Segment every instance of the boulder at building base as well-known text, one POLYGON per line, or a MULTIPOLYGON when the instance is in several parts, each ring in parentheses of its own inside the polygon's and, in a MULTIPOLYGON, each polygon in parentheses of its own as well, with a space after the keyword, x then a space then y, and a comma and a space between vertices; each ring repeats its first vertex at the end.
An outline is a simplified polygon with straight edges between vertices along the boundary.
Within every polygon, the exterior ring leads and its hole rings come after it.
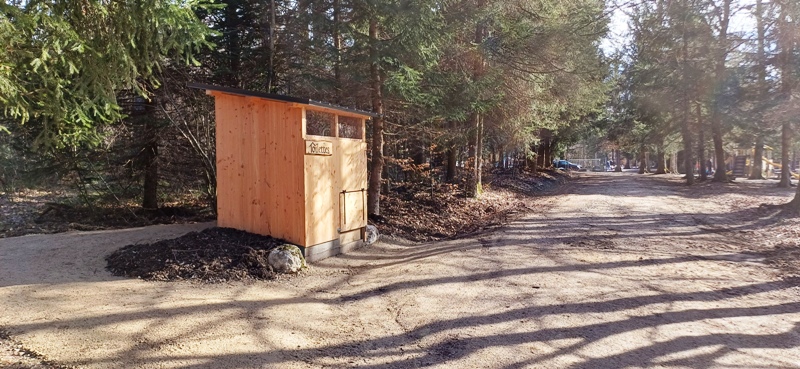
POLYGON ((283 244, 270 251, 268 258, 269 266, 275 271, 279 273, 296 273, 307 266, 301 250, 297 246, 290 244, 283 244))
POLYGON ((365 231, 365 241, 366 245, 370 245, 373 244, 379 240, 380 236, 380 234, 377 228, 373 225, 367 225, 365 231))

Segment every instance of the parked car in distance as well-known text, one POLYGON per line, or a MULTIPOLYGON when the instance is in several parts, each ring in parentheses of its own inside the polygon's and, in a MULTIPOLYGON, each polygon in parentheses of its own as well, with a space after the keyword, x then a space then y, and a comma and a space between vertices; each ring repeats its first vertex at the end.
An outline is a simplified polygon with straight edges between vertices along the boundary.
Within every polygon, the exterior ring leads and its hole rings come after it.
POLYGON ((582 170, 581 166, 577 164, 569 162, 570 161, 564 160, 558 160, 554 163, 556 168, 575 170, 579 171, 582 170))

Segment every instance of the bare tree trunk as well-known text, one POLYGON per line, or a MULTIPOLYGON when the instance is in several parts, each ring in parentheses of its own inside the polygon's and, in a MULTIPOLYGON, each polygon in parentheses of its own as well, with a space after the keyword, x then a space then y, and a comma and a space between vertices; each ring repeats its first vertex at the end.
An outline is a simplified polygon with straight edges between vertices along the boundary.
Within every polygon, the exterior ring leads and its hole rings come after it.
POLYGON ((145 128, 148 132, 149 139, 143 150, 143 158, 145 167, 143 189, 143 198, 142 207, 146 209, 158 209, 158 180, 159 176, 158 167, 158 139, 155 127, 148 123, 145 128))
MULTIPOLYGON (((766 100, 769 87, 767 81, 765 46, 766 30, 764 18, 763 0, 756 0, 756 7, 757 35, 757 52, 758 96, 762 101, 766 100)), ((756 138, 754 152, 753 164, 749 178, 750 180, 764 179, 763 172, 763 165, 764 135, 763 131, 760 127, 756 126, 756 138)))
POLYGON ((552 167, 553 164, 551 154, 551 145, 550 140, 549 138, 546 144, 543 148, 543 166, 547 168, 552 167))
POLYGON ((785 122, 782 124, 781 135, 781 177, 777 186, 781 188, 786 188, 790 187, 791 164, 789 162, 790 159, 789 154, 789 150, 791 134, 791 128, 789 122, 785 122))
POLYGON ((340 34, 341 14, 340 16, 341 11, 340 0, 333 0, 333 39, 335 56, 334 57, 334 79, 335 99, 336 103, 341 103, 341 94, 342 90, 341 79, 341 60, 342 39, 340 34))
POLYGON ((657 154, 657 168, 655 173, 653 174, 666 174, 666 170, 665 153, 660 149, 658 149, 657 154))
POLYGON ((447 152, 446 180, 449 183, 453 183, 456 176, 456 169, 457 171, 456 162, 456 152, 455 148, 450 148, 447 152))
MULTIPOLYGON (((240 42, 239 32, 231 32, 229 37, 225 38, 224 47, 228 53, 227 64, 228 70, 225 74, 225 84, 232 85, 243 88, 240 73, 242 53, 240 42)), ((235 6, 227 6, 225 12, 224 27, 227 29, 236 29, 240 26, 241 22, 240 16, 237 14, 237 10, 235 6)))
POLYGON ((704 135, 705 131, 703 122, 702 117, 702 108, 699 102, 696 106, 696 117, 698 129, 698 141, 697 148, 698 152, 699 170, 699 180, 704 181, 708 179, 705 155, 705 139, 704 135))
POLYGON ((555 149, 557 145, 557 141, 554 136, 548 141, 548 145, 546 148, 545 155, 546 155, 545 159, 548 166, 552 166, 555 159, 554 156, 554 149, 555 149))
POLYGON ((681 129, 683 140, 683 160, 683 166, 685 171, 687 184, 691 186, 694 182, 694 162, 692 154, 692 139, 689 118, 689 101, 684 101, 684 103, 681 129))
POLYGON ((756 141, 754 149, 753 162, 749 179, 754 180, 761 180, 765 179, 763 175, 763 162, 764 138, 760 131, 756 138, 756 141))
POLYGON ((270 18, 269 23, 269 56, 268 75, 267 92, 272 92, 274 81, 275 72, 274 70, 275 48, 275 25, 276 21, 275 0, 270 0, 270 8, 269 14, 270 18))
POLYGON ((670 172, 678 174, 677 173, 679 172, 678 167, 679 167, 678 158, 677 152, 673 152, 671 155, 670 160, 670 172))
POLYGON ((149 101, 144 104, 144 114, 138 117, 141 129, 142 148, 140 153, 142 166, 144 171, 143 176, 143 190, 142 207, 146 209, 158 209, 158 182, 159 178, 158 163, 159 127, 156 118, 154 101, 149 101))
POLYGON ((722 15, 718 40, 718 49, 716 58, 715 73, 714 77, 715 81, 715 95, 713 100, 711 118, 710 122, 717 166, 714 177, 714 181, 723 182, 727 182, 728 180, 726 171, 724 167, 725 159, 721 128, 722 114, 720 110, 719 102, 723 87, 723 83, 726 71, 725 62, 727 58, 729 46, 727 40, 727 35, 730 18, 732 0, 723 0, 722 15))
POLYGON ((540 142, 536 147, 536 158, 535 156, 536 166, 539 168, 545 168, 545 162, 544 149, 543 142, 540 142))
MULTIPOLYGON (((783 74, 786 73, 791 73, 792 57, 792 52, 786 49, 786 55, 784 60, 782 60, 782 67, 787 68, 781 70, 782 78, 790 78, 781 80, 781 88, 785 95, 791 96, 793 79, 791 74, 783 74)), ((784 172, 788 178, 789 177, 794 161, 788 163, 789 154, 783 155, 784 150, 788 150, 788 137, 785 137, 782 132, 781 137, 781 160, 787 159, 787 161, 781 161, 781 181, 783 181, 784 172)), ((800 213, 800 182, 797 185, 797 192, 795 192, 794 199, 786 205, 788 209, 796 214, 800 213)), ((789 127, 785 122, 781 131, 788 131, 789 127)), ((781 7, 789 6, 785 2, 781 7)), ((795 159, 797 155, 796 150, 794 153, 795 159)), ((783 11, 787 9, 780 9, 783 11)))
MULTIPOLYGON (((481 191, 480 166, 480 158, 482 146, 482 114, 477 111, 472 113, 470 132, 470 139, 468 151, 469 155, 468 164, 469 172, 467 181, 466 196, 471 197, 478 197, 481 191)), ((472 81, 475 82, 479 80, 483 73, 483 58, 479 53, 475 57, 472 73, 472 81)), ((474 40, 475 44, 482 44, 485 34, 485 25, 481 19, 475 27, 474 40)), ((478 8, 482 8, 484 4, 481 0, 478 5, 478 8)))
POLYGON ((371 151, 372 163, 368 188, 368 193, 367 210, 369 215, 380 215, 380 205, 381 183, 382 175, 384 167, 384 157, 383 153, 384 145, 384 126, 382 88, 382 83, 378 63, 379 59, 377 53, 378 29, 377 18, 372 18, 369 23, 370 51, 370 58, 372 61, 370 68, 370 74, 372 98, 372 108, 377 117, 373 118, 373 129, 371 151))
POLYGON ((481 115, 479 118, 477 130, 476 157, 475 173, 476 185, 476 196, 480 196, 482 192, 482 178, 483 156, 483 151, 484 147, 483 140, 484 136, 483 127, 483 123, 484 117, 481 115))
POLYGON ((714 145, 715 156, 717 164, 716 165, 716 170, 714 176, 713 181, 718 181, 727 182, 728 180, 727 174, 725 168, 725 156, 723 144, 722 139, 722 135, 721 130, 719 126, 719 121, 716 123, 712 123, 712 137, 714 145))
MULTIPOLYGON (((778 68, 781 72, 781 92, 782 98, 786 99, 787 106, 791 105, 793 85, 793 57, 794 49, 793 32, 797 31, 791 28, 797 27, 791 25, 794 23, 788 20, 793 14, 790 9, 791 1, 783 1, 779 3, 781 7, 778 23, 778 43, 781 51, 778 57, 778 68)), ((791 127, 789 122, 784 120, 781 129, 781 177, 777 187, 786 188, 790 187, 791 164, 789 162, 789 150, 791 135, 791 127)), ((797 203, 796 208, 800 209, 800 199, 795 198, 792 203, 797 203)))
POLYGON ((478 130, 479 130, 480 114, 476 112, 472 115, 470 123, 470 131, 468 147, 468 158, 465 166, 467 170, 467 178, 465 192, 466 197, 476 197, 479 195, 477 185, 478 187, 477 168, 478 164, 477 149, 479 139, 478 130))
POLYGON ((646 156, 646 152, 643 147, 640 151, 639 156, 639 160, 640 162, 639 167, 638 174, 642 174, 649 173, 649 169, 647 168, 648 166, 646 162, 647 161, 646 156))

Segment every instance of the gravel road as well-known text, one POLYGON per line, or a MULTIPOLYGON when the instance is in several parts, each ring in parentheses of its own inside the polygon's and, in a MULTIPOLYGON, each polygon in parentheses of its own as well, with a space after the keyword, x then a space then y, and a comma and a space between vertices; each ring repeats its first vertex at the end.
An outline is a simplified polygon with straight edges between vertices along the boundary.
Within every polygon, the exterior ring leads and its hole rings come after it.
POLYGON ((207 285, 149 282, 112 277, 104 268, 104 257, 122 245, 171 238, 210 224, 159 226, 125 230, 25 236, 0 240, 0 326, 29 349, 59 363, 85 368, 408 368, 425 366, 452 368, 800 368, 800 288, 767 263, 767 253, 753 231, 770 225, 770 219, 751 217, 757 199, 779 203, 791 197, 791 191, 747 183, 730 192, 710 188, 686 189, 676 177, 640 176, 628 173, 582 174, 559 194, 538 199, 536 211, 500 230, 467 239, 414 245, 388 241, 318 263, 301 276, 276 281, 207 285))

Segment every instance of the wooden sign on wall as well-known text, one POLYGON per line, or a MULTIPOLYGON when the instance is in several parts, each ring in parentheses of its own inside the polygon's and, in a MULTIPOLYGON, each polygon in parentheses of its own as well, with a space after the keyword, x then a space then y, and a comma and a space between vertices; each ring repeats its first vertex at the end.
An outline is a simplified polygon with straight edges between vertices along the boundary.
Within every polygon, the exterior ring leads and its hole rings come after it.
POLYGON ((317 155, 328 156, 332 155, 332 150, 333 146, 331 142, 325 141, 319 141, 305 140, 305 155, 317 155))

